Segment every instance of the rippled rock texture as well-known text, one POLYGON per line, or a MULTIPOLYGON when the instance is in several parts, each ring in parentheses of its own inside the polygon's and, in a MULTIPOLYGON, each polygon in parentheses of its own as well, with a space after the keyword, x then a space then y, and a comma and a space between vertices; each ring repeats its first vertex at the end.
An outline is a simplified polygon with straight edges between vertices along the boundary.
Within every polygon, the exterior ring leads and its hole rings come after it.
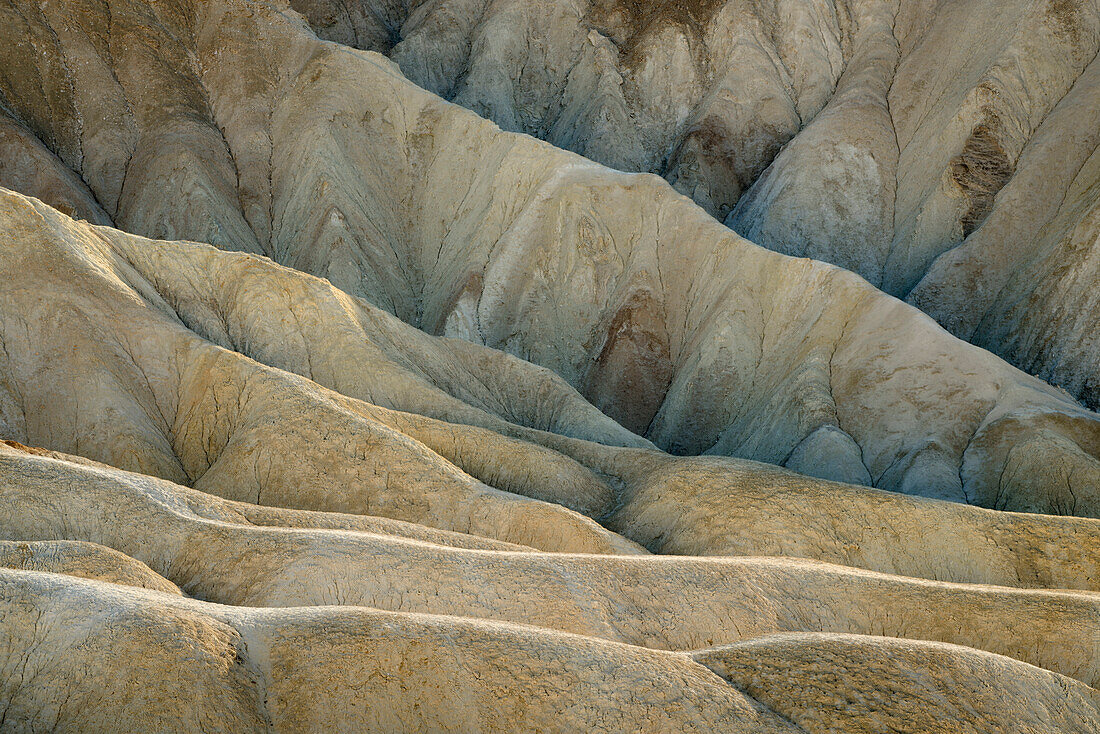
POLYGON ((512 2, 0 0, 0 731, 162 731, 1097 732, 1100 720, 1100 417, 1092 411, 1097 361, 1096 80, 1100 11, 1091 3, 877 2, 512 2))
POLYGON ((892 295, 909 300, 958 335, 1067 390, 1094 409, 1100 406, 1100 301, 1095 284, 1100 276, 1100 156, 1095 155, 1100 137, 1100 8, 1094 0, 691 0, 542 0, 292 0, 321 36, 388 54, 412 81, 497 122, 621 170, 654 172, 753 242, 787 254, 816 258, 850 269, 892 295))

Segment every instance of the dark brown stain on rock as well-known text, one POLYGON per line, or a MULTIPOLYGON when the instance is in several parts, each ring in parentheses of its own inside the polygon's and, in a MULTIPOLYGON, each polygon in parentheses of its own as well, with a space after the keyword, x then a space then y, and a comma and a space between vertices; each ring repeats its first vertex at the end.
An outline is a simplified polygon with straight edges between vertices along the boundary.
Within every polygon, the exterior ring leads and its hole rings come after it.
POLYGON ((585 379, 583 393, 598 407, 629 430, 644 435, 662 403, 673 376, 664 309, 648 291, 637 291, 612 317, 606 331, 607 337, 603 349, 585 379))
POLYGON ((688 0, 682 3, 671 0, 593 0, 588 20, 619 45, 620 53, 630 58, 641 39, 645 37, 651 29, 657 29, 673 25, 678 25, 690 31, 690 35, 700 35, 703 28, 728 0, 688 0))
POLYGON ((688 129, 683 140, 670 158, 670 171, 678 177, 677 168, 694 163, 709 172, 702 177, 711 184, 709 195, 714 208, 713 214, 723 221, 736 204, 742 192, 763 173, 795 131, 759 122, 754 123, 739 134, 732 133, 726 120, 714 115, 708 115, 688 129))
POLYGON ((655 23, 664 22, 673 22, 703 25, 729 0, 594 0, 593 5, 593 12, 599 15, 607 15, 620 14, 627 23, 626 30, 634 36, 655 23))
POLYGON ((1082 23, 1081 12, 1079 0, 1049 0, 1047 11, 1048 17, 1053 21, 1055 34, 1064 37, 1074 47, 1080 47, 1082 40, 1080 27, 1082 23))
POLYGON ((41 456, 52 456, 51 452, 41 448, 28 446, 13 440, 3 439, 0 442, 9 447, 22 452, 29 454, 41 456))
POLYGON ((951 161, 949 170, 952 180, 962 189, 968 200, 967 208, 960 220, 965 238, 982 224, 990 212, 996 195, 1014 173, 1014 165, 999 141, 1001 125, 997 117, 988 112, 982 122, 974 128, 961 153, 951 161))

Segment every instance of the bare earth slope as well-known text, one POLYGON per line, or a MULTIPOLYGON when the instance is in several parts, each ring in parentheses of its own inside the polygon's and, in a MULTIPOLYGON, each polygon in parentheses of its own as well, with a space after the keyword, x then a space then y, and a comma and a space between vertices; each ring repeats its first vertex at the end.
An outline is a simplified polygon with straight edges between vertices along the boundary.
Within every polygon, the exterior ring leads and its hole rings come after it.
POLYGON ((1096 419, 1064 395, 945 335, 932 321, 840 270, 771 254, 737 237, 654 177, 619 174, 523 136, 510 134, 409 84, 383 57, 317 41, 297 17, 262 3, 203 3, 182 16, 168 6, 119 3, 102 29, 109 40, 137 23, 181 55, 141 53, 146 45, 120 41, 119 53, 98 52, 92 20, 106 16, 73 0, 48 7, 56 19, 26 9, 26 23, 60 44, 7 71, 22 84, 7 95, 29 120, 41 106, 40 135, 81 175, 117 226, 140 234, 206 240, 223 248, 266 253, 276 261, 320 276, 423 329, 497 347, 550 368, 620 423, 674 453, 721 453, 775 463, 822 477, 1009 509, 1089 514, 1100 496, 1096 419), (64 69, 56 96, 35 82, 47 62, 64 69), (110 117, 92 112, 110 94, 122 99, 110 117), (80 48, 98 62, 63 64, 80 48))
POLYGON ((749 239, 779 252, 822 259, 855 271, 894 296, 906 297, 958 335, 1000 354, 1018 366, 1066 388, 1094 409, 1100 404, 1099 305, 1096 299, 1100 194, 1098 169, 1100 9, 1095 0, 783 0, 779 2, 624 0, 415 0, 291 0, 323 37, 389 55, 415 83, 484 115, 509 130, 526 132, 615 168, 656 173, 749 239))
MULTIPOLYGON (((384 524, 359 526, 346 517, 296 510, 267 512, 84 460, 18 446, 1 446, 0 499, 5 535, 26 538, 25 548, 42 547, 44 538, 79 539, 87 555, 101 544, 132 554, 149 565, 103 549, 97 571, 54 563, 48 570, 6 560, 0 573, 5 609, 0 648, 5 670, 5 710, 19 728, 107 729, 246 730, 257 715, 279 731, 321 725, 379 730, 466 730, 476 721, 486 732, 532 728, 569 729, 564 710, 584 729, 609 718, 611 730, 782 731, 817 720, 808 730, 875 730, 869 721, 894 720, 900 731, 929 731, 921 722, 942 717, 962 731, 993 731, 1026 724, 1030 731, 1089 731, 1098 717, 1095 683, 1100 677, 1100 594, 1019 590, 996 586, 928 582, 789 558, 693 559, 546 554, 524 549, 463 544, 447 534, 416 538, 384 524), (111 566, 158 570, 193 597, 232 606, 182 601, 168 580, 159 582, 172 596, 133 590, 157 585, 122 578, 111 566), (727 687, 694 669, 681 651, 717 645, 693 657, 737 686, 727 687), (162 688, 149 665, 175 669, 172 688, 162 688), (928 695, 949 681, 951 693, 928 708, 928 695), (821 703, 824 698, 864 702, 843 707, 821 703), (135 696, 142 704, 119 709, 119 702, 135 696)), ((1096 560, 1075 582, 1096 588, 1096 560)))
POLYGON ((827 676, 832 697, 869 696, 875 716, 911 721, 909 707, 950 676, 955 697, 920 713, 994 731, 1012 721, 1033 721, 1036 731, 1087 731, 1097 717, 1095 685, 1100 677, 1100 521, 987 510, 816 480, 740 459, 669 457, 618 427, 548 371, 476 345, 430 337, 324 282, 261 258, 183 242, 158 242, 75 221, 32 199, 4 192, 5 270, 24 276, 4 282, 4 433, 142 473, 12 442, 0 446, 0 540, 20 541, 0 549, 13 610, 5 614, 6 707, 32 731, 58 720, 85 727, 145 679, 141 665, 117 663, 119 649, 150 664, 183 666, 189 701, 146 682, 141 706, 110 718, 115 728, 247 729, 255 718, 289 730, 308 725, 462 729, 479 720, 487 731, 562 726, 560 706, 575 707, 582 729, 609 717, 611 730, 786 730, 827 714, 825 729, 866 726, 862 708, 842 714, 785 687, 767 657, 738 663, 737 645, 791 633, 828 633, 794 643, 775 637, 776 655, 792 661, 834 657, 860 672, 836 689, 836 674, 807 669, 800 677, 827 676), (344 708, 340 685, 361 689, 365 650, 372 666, 417 656, 422 674, 399 662, 381 677, 406 690, 425 691, 429 679, 465 704, 397 702, 344 708), (977 705, 991 677, 1004 675, 1033 693, 977 705), (114 674, 106 690, 80 682, 79 665, 114 674), (107 589, 103 581, 168 591, 175 598, 107 589), (661 552, 721 555, 725 558, 654 558, 628 538, 661 552), (681 651, 732 645, 696 655, 722 678, 708 677, 681 651), (883 676, 901 676, 887 704, 876 694, 883 676), (505 403, 491 401, 484 391, 501 380, 511 387, 505 403), (275 662, 276 640, 299 640, 285 654, 297 667, 275 662), (235 608, 180 605, 176 591, 235 608), (886 639, 912 639, 915 668, 886 639), (601 705, 570 703, 596 681, 601 705), (449 666, 487 691, 448 680, 449 666), (271 607, 331 606, 330 610, 261 611, 271 607), (367 631, 376 620, 388 631, 385 644, 367 631), (175 662, 179 646, 208 651, 175 662), (307 666, 304 648, 330 651, 307 666), (323 706, 312 693, 323 688, 336 698, 323 706), (543 666, 549 661, 560 681, 550 687, 543 666), (644 676, 653 688, 638 689, 628 676, 644 676), (506 676, 488 660, 511 659, 506 676), (343 395, 295 372, 342 387, 343 395), (281 367, 253 360, 237 349, 246 349, 281 367), (851 643, 869 658, 852 663, 851 643), (1070 699, 1038 691, 1076 691, 1070 699), (604 519, 619 536, 581 513, 604 519))
MULTIPOLYGON (((0 731, 149 731, 1096 732, 1100 722, 1100 418, 1066 393, 949 334, 926 315, 841 268, 756 247, 653 174, 622 173, 515 131, 529 131, 598 159, 621 147, 717 212, 785 196, 784 159, 804 140, 833 141, 854 114, 873 143, 897 128, 904 75, 951 86, 920 65, 920 49, 956 11, 921 4, 831 3, 291 3, 242 0, 0 0, 0 527, 0 731), (709 181, 733 181, 704 162, 726 139, 754 161, 718 206, 709 181), (313 32, 390 54, 423 85, 446 95, 494 117, 521 110, 506 130, 415 85, 384 55, 317 39, 313 32), (687 68, 725 76, 692 104, 669 104, 687 68), (594 59, 565 68, 558 55, 579 39, 594 59), (567 105, 533 94, 564 73, 567 105), (733 104, 750 78, 761 104, 733 104), (756 125, 771 107, 789 126, 756 125)), ((966 204, 988 220, 962 245, 1026 280, 1071 259, 1055 254, 1089 202, 1089 160, 1061 176, 1067 197, 1051 213, 1064 229, 1036 225, 1030 271, 1010 240, 980 233, 1026 231, 1005 201, 1027 202, 1023 164, 1000 194, 966 204)), ((1044 122, 1053 146, 1091 104, 1073 49, 1091 42, 1089 13, 1070 3, 1058 39, 1035 42, 1074 91, 1044 122)), ((1039 314, 1015 302, 1016 322, 992 316, 1005 296, 977 290, 983 334, 995 323, 1023 349, 1039 349, 1039 314)), ((1030 42, 1049 17, 1012 5, 975 27, 976 37, 1030 42)), ((909 204, 941 212, 939 193, 896 170, 909 204)), ((905 251, 926 252, 938 219, 915 214, 905 251)), ((987 60, 1024 53, 987 43, 987 60)), ((986 187, 981 166, 958 175, 986 187)))

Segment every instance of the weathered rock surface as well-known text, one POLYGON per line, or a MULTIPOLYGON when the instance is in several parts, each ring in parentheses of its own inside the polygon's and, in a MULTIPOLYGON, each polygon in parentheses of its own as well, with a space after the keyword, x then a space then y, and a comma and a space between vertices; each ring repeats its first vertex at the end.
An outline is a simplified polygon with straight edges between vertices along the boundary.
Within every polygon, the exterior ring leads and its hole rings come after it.
MULTIPOLYGON (((42 139, 71 140, 71 160, 118 226, 139 234, 204 240, 226 249, 266 253, 282 264, 313 273, 425 330, 500 348, 552 369, 613 418, 673 453, 718 453, 777 463, 828 478, 1014 510, 1091 514, 1100 494, 1096 419, 1064 395, 947 336, 930 321, 840 270, 772 255, 733 235, 654 177, 619 174, 522 136, 510 134, 411 85, 381 56, 319 42, 295 15, 241 1, 198 5, 182 19, 159 6, 121 4, 110 18, 150 24, 179 55, 98 54, 99 64, 69 65, 64 88, 78 90, 105 84, 128 102, 121 120, 92 115, 82 95, 59 93, 75 111, 45 119, 42 139), (261 49, 278 46, 276 58, 261 49)), ((94 49, 80 0, 49 7, 56 20, 26 11, 27 24, 63 24, 79 48, 94 49)), ((6 94, 29 118, 42 91, 36 87, 6 94)))
MULTIPOLYGON (((610 550, 616 542, 580 514, 563 512, 560 504, 601 519, 619 505, 623 476, 635 470, 621 462, 569 448, 558 436, 641 448, 651 445, 608 420, 553 373, 457 340, 438 341, 321 281, 258 258, 185 243, 158 243, 70 220, 38 202, 4 193, 0 224, 11 245, 0 255, 9 271, 27 275, 0 286, 10 309, 3 315, 7 381, 3 430, 19 441, 77 454, 245 501, 391 517, 553 550, 610 550), (521 505, 548 518, 537 541, 509 520, 521 505), (567 524, 587 539, 572 547, 558 535, 567 524), (427 476, 436 485, 430 502, 417 497, 427 476)), ((750 256, 762 258, 758 275, 781 286, 792 271, 837 300, 807 304, 795 323, 758 321, 755 290, 747 283, 693 318, 691 304, 678 304, 695 327, 649 432, 664 447, 784 460, 784 451, 805 471, 1000 509, 1094 515, 1100 505, 1100 420, 1052 389, 946 334, 915 312, 835 269, 805 266, 744 244, 736 278, 744 278, 750 256), (755 345, 733 329, 739 315, 743 329, 764 330, 755 345), (891 336, 923 328, 923 344, 891 336), (736 355, 751 344, 758 354, 736 355), (823 425, 837 437, 822 440, 823 425)), ((510 332, 534 348, 553 343, 554 300, 534 312, 512 315, 510 332)), ((631 384, 614 385, 615 391, 599 392, 611 405, 631 406, 631 384)), ((565 349, 543 356, 569 376, 565 349)), ((518 274, 501 274, 501 288, 525 288, 518 274)), ((508 257, 538 261, 542 255, 523 250, 508 257)), ((509 293, 487 302, 508 309, 509 293)), ((561 297, 578 294, 562 282, 561 297)), ((573 317, 560 326, 587 324, 573 317)))
POLYGON ((1060 677, 1004 658, 946 645, 874 640, 843 635, 779 635, 743 644, 699 653, 694 658, 809 732, 873 732, 890 731, 991 732, 1006 730, 1025 732, 1088 732, 1100 725, 1097 715, 1097 692, 1060 677), (1016 707, 1008 702, 1018 697, 1030 699, 1029 707, 1016 707), (986 682, 976 692, 965 682, 969 680, 986 682), (883 696, 890 697, 890 705, 883 705, 883 696))
MULTIPOLYGON (((1100 678, 1100 650, 1093 645, 1100 632, 1100 594, 925 581, 790 558, 667 558, 545 554, 517 547, 464 545, 450 538, 414 538, 387 527, 329 529, 314 522, 316 514, 286 511, 275 526, 255 526, 230 503, 163 481, 101 467, 81 467, 65 460, 6 453, 0 460, 8 478, 0 488, 0 507, 10 519, 3 532, 11 537, 77 540, 116 548, 139 559, 196 598, 240 606, 347 605, 490 619, 531 625, 659 649, 692 649, 791 630, 846 632, 948 641, 1009 655, 1094 683, 1100 678), (531 587, 537 589, 539 604, 531 604, 531 587), (812 599, 803 593, 807 585, 816 591, 812 599), (54 487, 67 486, 63 497, 54 487)), ((1095 590, 1095 578, 1078 578, 1095 590)), ((1097 558, 1085 559, 1094 570, 1097 558)))
POLYGON ((725 214, 775 249, 832 260, 917 303, 962 334, 1085 396, 1089 392, 1091 243, 1093 199, 1090 117, 1099 13, 1088 3, 882 2, 360 2, 221 0, 0 0, 0 464, 0 731, 972 731, 1093 732, 1100 720, 1100 418, 1062 391, 947 333, 929 317, 843 269, 758 248, 714 219, 725 214), (529 132, 602 162, 666 177, 618 172, 517 132, 529 132), (498 120, 505 131, 431 91, 498 120), (957 288, 958 272, 981 287, 957 288))
POLYGON ((0 541, 0 567, 24 571, 40 571, 92 579, 154 590, 169 593, 180 594, 178 588, 140 562, 115 550, 93 543, 79 541, 52 540, 31 542, 0 541))
MULTIPOLYGON (((1100 520, 1011 513, 833 483, 730 457, 670 457, 617 426, 548 370, 467 342, 431 337, 323 281, 257 257, 184 242, 159 242, 72 220, 33 199, 3 192, 4 269, 25 276, 4 281, 4 433, 49 449, 0 444, 0 539, 27 544, 80 543, 126 555, 77 563, 72 549, 36 566, 17 556, 2 565, 158 588, 247 609, 325 605, 466 618, 447 625, 509 623, 569 634, 560 655, 609 643, 683 651, 795 632, 829 632, 944 642, 1006 656, 1094 685, 1100 676, 1100 520), (745 558, 653 558, 631 539, 659 552, 745 558)), ((153 606, 162 623, 81 645, 85 655, 110 646, 181 645, 158 638, 214 623, 185 620, 153 606)), ((230 702, 254 695, 254 684, 218 680, 208 697, 221 722, 236 722, 230 702)), ((709 721, 731 716, 746 727, 764 710, 750 700, 733 714, 713 702, 697 714, 709 721)), ((321 640, 354 657, 359 647, 324 622, 299 634, 321 640)), ((925 670, 921 691, 958 665, 984 680, 963 652, 925 670)), ((19 685, 10 697, 17 710, 57 717, 54 699, 21 697, 19 685)), ((53 656, 70 644, 53 638, 40 642, 49 675, 71 676, 53 656)), ((1003 452, 1036 459, 1034 439, 1007 432, 1003 452)), ((157 694, 144 720, 187 713, 170 698, 157 694)), ((1083 728, 1095 714, 1075 703, 1058 715, 1083 728)), ((13 655, 39 637, 13 621, 13 655)), ((1050 501, 1057 486, 1028 475, 1036 492, 1050 501)), ((333 676, 359 675, 334 662, 333 676)), ((291 612, 270 623, 297 625, 291 612)), ((615 704, 630 729, 630 708, 615 704)), ((709 689, 685 682, 694 697, 709 689)), ((358 720, 325 708, 340 722, 358 720)), ((1078 410, 1085 427, 1096 419, 1078 410)))
POLYGON ((1100 406, 1100 305, 1096 300, 1099 195, 1096 158, 1100 91, 1100 8, 1094 0, 951 0, 787 0, 771 3, 719 0, 689 2, 469 0, 291 0, 322 37, 389 55, 411 80, 510 129, 536 136, 618 169, 657 173, 752 241, 787 254, 814 257, 851 269, 894 296, 906 297, 959 335, 1066 389, 1094 409, 1100 406))
MULTIPOLYGON (((57 687, 81 696, 95 694, 83 681, 72 680, 73 646, 84 664, 101 668, 104 646, 156 661, 181 645, 223 651, 253 676, 237 683, 212 686, 201 654, 189 705, 151 683, 138 722, 158 722, 166 706, 187 720, 208 705, 209 727, 236 726, 234 701, 285 688, 279 706, 346 725, 358 722, 352 709, 301 701, 301 691, 371 676, 351 663, 353 658, 394 659, 393 682, 418 696, 424 685, 464 701, 465 686, 438 676, 456 663, 467 680, 497 680, 476 652, 490 643, 467 638, 470 628, 512 640, 503 655, 512 685, 538 685, 525 695, 533 702, 590 689, 571 675, 618 691, 632 655, 657 668, 648 675, 661 681, 681 664, 661 651, 732 645, 694 657, 792 720, 828 716, 842 729, 849 716, 774 681, 777 654, 809 681, 844 670, 851 676, 829 695, 850 697, 853 688, 867 699, 851 711, 852 727, 870 718, 902 720, 914 714, 914 699, 950 680, 951 696, 920 716, 973 716, 993 727, 1004 717, 1043 718, 1041 705, 1021 691, 1054 685, 1073 692, 1067 701, 1038 693, 1051 712, 1048 731, 1086 731, 1096 718, 1094 684, 1100 676, 1100 593, 1013 590, 1005 587, 922 581, 789 558, 691 559, 546 554, 522 549, 475 550, 402 535, 386 527, 335 529, 321 514, 287 510, 264 527, 250 523, 239 505, 154 479, 83 461, 2 446, 0 453, 0 502, 6 535, 89 539, 133 554, 180 585, 189 595, 235 606, 174 602, 142 592, 122 594, 99 585, 45 574, 0 570, 6 604, 3 651, 10 665, 26 661, 37 687, 14 686, 8 707, 25 720, 57 717, 57 687), (286 669, 272 639, 241 620, 260 621, 282 631, 273 639, 297 639, 298 664, 286 669), (356 640, 377 622, 392 632, 394 651, 367 654, 356 640), (979 701, 997 675, 1023 688, 1003 697, 1000 714, 979 701), (438 634, 451 641, 446 649, 412 667, 407 657, 438 634), (564 681, 550 686, 533 659, 548 659, 564 681), (292 693, 298 667, 315 670, 298 694, 292 693), (230 647, 200 641, 227 637, 197 632, 211 627, 229 634, 230 647), (330 651, 309 667, 299 658, 307 649, 330 651), (880 680, 894 676, 890 701, 880 700, 880 680), (103 630, 96 621, 106 608, 115 621, 103 630), (831 635, 789 638, 772 635, 821 631, 831 635), (592 661, 593 650, 612 655, 611 661, 592 661), (86 621, 79 625, 62 624, 74 612, 86 621), (953 643, 926 649, 921 641, 953 643), (449 617, 424 620, 424 613, 449 617)), ((640 714, 610 693, 626 730, 635 716, 699 716, 737 726, 759 727, 757 705, 724 714, 733 690, 681 712, 655 692, 640 714)), ((482 701, 456 717, 468 723, 499 709, 482 701)), ((684 680, 682 698, 714 692, 701 678, 684 680)), ((134 664, 106 690, 135 685, 142 668, 134 664)), ((374 705, 372 716, 393 717, 409 702, 374 705)), ((496 727, 525 722, 520 712, 508 710, 496 727)), ((598 720, 590 707, 581 707, 579 722, 598 720)))

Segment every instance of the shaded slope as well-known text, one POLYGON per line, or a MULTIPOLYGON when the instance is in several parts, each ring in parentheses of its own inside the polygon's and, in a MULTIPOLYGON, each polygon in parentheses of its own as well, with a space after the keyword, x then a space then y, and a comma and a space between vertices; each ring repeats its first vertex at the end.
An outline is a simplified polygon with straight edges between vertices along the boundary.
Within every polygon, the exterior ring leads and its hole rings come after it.
POLYGON ((1100 9, 1093 0, 1026 2, 895 0, 786 1, 773 4, 724 0, 693 3, 578 1, 568 3, 448 0, 414 2, 294 0, 293 4, 323 37, 388 54, 414 82, 495 121, 506 129, 528 133, 618 169, 657 173, 749 239, 779 252, 822 259, 853 270, 893 295, 910 298, 956 334, 1000 354, 1021 368, 1063 386, 1093 408, 1097 407, 1097 304, 1092 300, 1097 230, 1082 213, 1096 207, 1095 176, 1081 164, 1096 151, 1096 54, 1100 44, 1100 9), (986 224, 1000 191, 1009 184, 994 220, 986 224), (1031 252, 1039 229, 1044 229, 1042 255, 1031 252))
MULTIPOLYGON (((413 86, 380 56, 320 42, 285 5, 240 1, 2 4, 13 49, 35 53, 3 68, 0 180, 43 200, 0 189, 0 435, 0 487, 0 728, 230 731, 347 728, 371 730, 877 731, 955 726, 964 731, 1091 731, 1096 729, 1100 647, 1100 519, 1100 497, 1100 419, 1061 392, 950 336, 920 313, 837 268, 771 253, 740 239, 655 177, 622 174, 492 125, 413 86), (918 496, 819 479, 733 455, 918 496), (213 244, 145 239, 148 234, 210 240, 213 244)), ((893 33, 920 19, 904 8, 889 22, 867 2, 838 22, 845 64, 839 89, 813 121, 823 130, 865 112, 869 137, 882 136, 889 43, 910 58, 934 26, 893 33)), ((669 50, 667 28, 702 29, 719 17, 756 22, 729 3, 599 6, 607 30, 644 65, 646 43, 669 50)), ((400 42, 395 23, 409 7, 398 2, 371 19, 346 13, 361 43, 375 20, 380 44, 400 42)), ((1088 212, 1086 160, 1058 217, 1088 212)), ((1000 203, 975 198, 963 219, 997 221, 1000 203)), ((500 2, 484 5, 486 24, 500 7, 537 15, 541 8, 500 2)), ((1034 29, 1007 8, 998 23, 1034 29)), ((959 174, 985 187, 982 167, 959 174)))
MULTIPOLYGON (((252 256, 185 242, 156 242, 70 219, 30 198, 4 193, 5 266, 26 277, 4 282, 4 431, 20 440, 90 457, 243 502, 379 516, 551 550, 635 553, 640 549, 581 514, 602 519, 649 546, 684 553, 788 554, 931 578, 1090 589, 1095 572, 1090 556, 1068 557, 1063 549, 1091 547, 1091 522, 1010 514, 904 497, 812 479, 758 464, 716 457, 676 458, 655 450, 617 426, 549 371, 483 347, 429 336, 318 279, 252 256), (907 527, 955 538, 963 555, 954 558, 907 527)), ((974 477, 996 476, 999 506, 1056 507, 1069 489, 1087 501, 1090 475, 1079 472, 1077 485, 1018 469, 1019 462, 1051 460, 1062 472, 1084 458, 1071 442, 1074 415, 1034 406, 1014 414, 1010 401, 973 446, 974 477)), ((1088 428, 1096 419, 1081 411, 1075 419, 1088 428)))
MULTIPOLYGON (((676 453, 723 453, 772 462, 831 478, 1003 508, 1089 514, 1097 491, 1095 419, 1064 396, 945 336, 932 323, 846 274, 813 263, 774 256, 742 241, 653 178, 617 174, 523 137, 510 135, 413 87, 380 57, 317 42, 292 16, 245 3, 206 4, 181 19, 154 5, 135 9, 121 2, 113 18, 157 12, 155 28, 178 23, 174 44, 193 40, 194 60, 150 74, 144 57, 105 56, 132 108, 155 110, 155 119, 126 118, 140 133, 136 146, 95 146, 106 170, 128 170, 133 196, 111 197, 113 178, 88 167, 82 174, 120 226, 144 233, 206 238, 225 249, 263 250, 282 263, 315 273, 427 330, 483 342, 552 368, 614 418, 676 453), (183 159, 172 153, 177 124, 196 130, 183 159), (190 107, 154 105, 152 100, 187 91, 190 107), (277 59, 261 49, 282 48, 277 59), (236 64, 215 63, 229 53, 236 64)), ((111 122, 83 114, 81 138, 110 138, 111 122)), ((69 85, 74 89, 94 86, 90 67, 79 67, 69 85)), ((79 23, 66 30, 79 40, 79 23)))

